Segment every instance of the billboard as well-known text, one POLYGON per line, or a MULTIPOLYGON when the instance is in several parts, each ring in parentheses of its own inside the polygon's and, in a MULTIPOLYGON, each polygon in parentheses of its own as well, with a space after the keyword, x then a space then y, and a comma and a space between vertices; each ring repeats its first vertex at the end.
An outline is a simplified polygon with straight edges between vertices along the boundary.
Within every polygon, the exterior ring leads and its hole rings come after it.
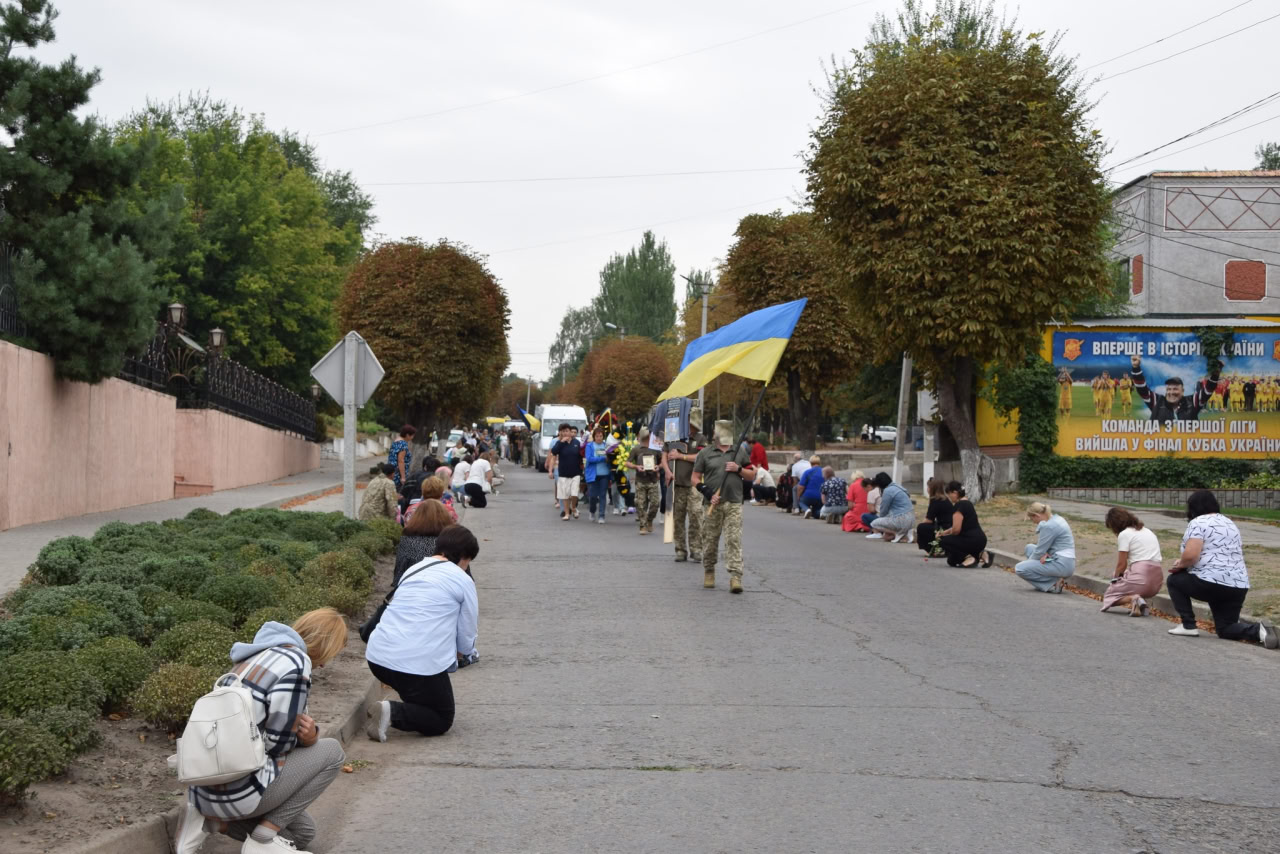
POLYGON ((1069 456, 1136 458, 1160 456, 1266 458, 1280 453, 1280 332, 1236 331, 1233 352, 1219 357, 1225 365, 1217 376, 1210 376, 1198 337, 1189 331, 1083 331, 1058 331, 1052 334, 1052 360, 1058 381, 1058 454, 1069 456))

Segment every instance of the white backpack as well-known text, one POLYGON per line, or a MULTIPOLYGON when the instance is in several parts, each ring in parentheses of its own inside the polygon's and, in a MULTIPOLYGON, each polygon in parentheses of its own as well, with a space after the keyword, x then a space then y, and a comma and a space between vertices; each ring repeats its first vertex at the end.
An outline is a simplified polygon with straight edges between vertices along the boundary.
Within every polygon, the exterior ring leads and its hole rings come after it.
POLYGON ((177 743, 177 773, 180 783, 192 786, 218 785, 240 779, 259 770, 266 760, 265 744, 256 720, 255 705, 250 689, 244 685, 242 674, 223 674, 235 676, 235 681, 225 686, 214 685, 214 689, 196 701, 183 734, 177 743))

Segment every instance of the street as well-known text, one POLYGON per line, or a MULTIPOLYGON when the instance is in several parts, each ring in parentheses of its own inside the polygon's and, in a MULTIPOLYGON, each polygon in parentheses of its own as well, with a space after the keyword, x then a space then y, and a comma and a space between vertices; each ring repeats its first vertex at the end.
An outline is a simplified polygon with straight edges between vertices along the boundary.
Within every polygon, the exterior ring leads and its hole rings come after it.
POLYGON ((1273 850, 1280 822, 1274 717, 1279 696, 1276 653, 1211 637, 1172 639, 1166 621, 1099 614, 1093 599, 1039 594, 1003 570, 950 569, 908 545, 893 546, 760 507, 746 507, 746 594, 731 597, 722 568, 717 590, 702 590, 700 565, 674 562, 660 535, 638 537, 633 521, 611 515, 606 526, 557 520, 547 478, 508 468, 508 484, 487 510, 467 513, 483 549, 474 566, 481 604, 480 663, 453 676, 459 714, 451 733, 430 740, 395 732, 385 746, 359 738, 347 754, 374 763, 340 779, 317 805, 318 851, 406 852, 757 851, 1152 851, 1167 852, 1273 850))

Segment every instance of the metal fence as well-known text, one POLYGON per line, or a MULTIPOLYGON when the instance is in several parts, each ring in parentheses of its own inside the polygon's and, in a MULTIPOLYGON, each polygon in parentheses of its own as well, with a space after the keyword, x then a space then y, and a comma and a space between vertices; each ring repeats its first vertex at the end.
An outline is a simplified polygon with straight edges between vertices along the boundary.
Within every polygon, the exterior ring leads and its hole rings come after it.
POLYGON ((13 258, 11 250, 6 246, 0 246, 0 334, 8 334, 23 338, 26 334, 26 326, 22 319, 18 309, 17 297, 13 274, 13 258))

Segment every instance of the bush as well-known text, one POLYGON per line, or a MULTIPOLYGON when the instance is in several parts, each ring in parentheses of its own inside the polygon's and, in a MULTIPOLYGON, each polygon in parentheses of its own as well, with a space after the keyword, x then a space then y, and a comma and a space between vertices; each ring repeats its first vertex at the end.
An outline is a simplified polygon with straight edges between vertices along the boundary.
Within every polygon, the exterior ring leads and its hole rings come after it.
POLYGON ((372 588, 371 584, 361 591, 340 585, 333 585, 325 589, 321 595, 324 605, 330 606, 347 616, 354 619, 363 615, 372 588))
POLYGON ((76 657, 90 672, 96 675, 105 690, 107 707, 116 707, 138 688, 154 668, 154 662, 149 652, 128 637, 116 636, 97 640, 77 652, 76 657))
POLYGON ((180 661, 184 648, 206 642, 217 643, 221 645, 224 655, 228 654, 232 644, 236 641, 235 633, 228 627, 206 620, 198 620, 181 624, 159 636, 150 648, 152 656, 159 660, 169 662, 180 661))
POLYGON ((366 523, 370 530, 390 540, 392 549, 397 545, 403 533, 403 528, 395 521, 391 519, 381 518, 376 518, 366 523))
POLYGON ((229 574, 209 578, 198 591, 197 598, 217 605, 231 612, 237 625, 252 611, 266 605, 277 604, 277 595, 271 583, 262 578, 245 574, 229 574))
POLYGON ((329 528, 338 541, 343 542, 354 536, 367 531, 365 524, 356 520, 350 519, 340 512, 333 512, 324 515, 329 528))
POLYGON ((299 576, 304 583, 319 588, 327 587, 335 584, 353 589, 361 589, 367 585, 373 574, 372 560, 362 553, 344 548, 344 550, 324 553, 309 561, 300 572, 299 576))
POLYGON ((30 711, 23 717, 26 722, 42 728, 48 733, 47 737, 72 755, 81 753, 97 746, 101 743, 101 734, 98 729, 96 716, 83 710, 70 708, 64 705, 30 711))
POLYGON ((101 681, 72 653, 60 651, 26 651, 6 658, 0 671, 0 714, 20 716, 31 710, 60 705, 96 713, 105 701, 106 693, 101 681))
POLYGON ((337 543, 338 538, 332 528, 327 514, 322 514, 299 512, 291 512, 287 530, 290 537, 297 541, 301 541, 318 546, 331 546, 337 543))
POLYGON ((30 650, 74 650, 96 641, 99 636, 90 625, 64 616, 39 615, 24 615, 0 622, 0 657, 30 650))
POLYGON ((240 635, 241 639, 247 641, 252 640, 258 630, 267 622, 273 621, 287 625, 291 624, 302 612, 296 611, 288 605, 276 605, 258 609, 250 613, 244 621, 240 635))
POLYGON ((155 560, 145 565, 150 581, 166 589, 185 597, 194 596, 200 587, 215 574, 214 566, 208 558, 198 555, 183 555, 178 557, 155 560))
POLYGON ((223 673, 230 671, 233 665, 229 657, 230 645, 224 642, 222 638, 204 638, 194 641, 183 647, 180 652, 177 660, 181 663, 207 670, 219 670, 223 673))
POLYGON ((0 717, 0 801, 17 802, 24 798, 30 784, 61 774, 71 762, 72 754, 43 728, 21 719, 0 717))
POLYGON ((186 664, 172 662, 163 665, 149 676, 131 697, 130 704, 137 715, 150 724, 166 729, 178 729, 185 723, 196 700, 211 690, 214 683, 226 670, 206 670, 186 664))
POLYGON ((1169 456, 1146 459, 1115 459, 1042 455, 1034 456, 1024 453, 1020 458, 1020 488, 1025 491, 1042 492, 1049 487, 1114 488, 1171 488, 1188 489, 1209 488, 1226 480, 1243 480, 1256 472, 1259 467, 1257 463, 1246 460, 1216 458, 1192 459, 1169 456))
POLYGON ((93 554, 93 547, 89 540, 76 536, 68 536, 51 541, 42 548, 30 572, 36 580, 49 585, 65 585, 74 584, 79 578, 80 568, 89 561, 93 554))
POLYGON ((395 547, 394 543, 380 533, 370 530, 356 535, 343 542, 344 549, 359 550, 372 558, 392 552, 395 547))
POLYGON ((79 583, 105 583, 114 584, 126 589, 135 589, 146 582, 146 575, 141 567, 132 563, 127 564, 111 561, 95 561, 81 569, 79 583))
POLYGON ((278 557, 283 560, 290 570, 296 574, 307 562, 321 553, 321 549, 315 543, 292 541, 282 544, 278 557))
POLYGON ((1218 482, 1214 488, 1221 489, 1264 489, 1273 490, 1280 489, 1280 473, 1265 471, 1260 471, 1242 478, 1227 478, 1218 482))
POLYGON ((194 522, 205 522, 219 520, 222 518, 221 514, 206 508, 197 508, 190 511, 184 518, 184 520, 194 522))
POLYGON ((136 638, 144 636, 146 616, 136 595, 118 585, 100 582, 69 587, 51 587, 34 591, 22 605, 18 614, 47 614, 80 618, 94 626, 100 635, 121 634, 136 638))
POLYGON ((207 621, 229 628, 235 627, 236 621, 234 615, 225 609, 212 603, 199 600, 182 598, 169 593, 164 593, 168 599, 158 600, 149 619, 147 635, 153 638, 177 626, 197 621, 207 621))
POLYGON ((295 576, 280 556, 260 559, 255 561, 245 568, 245 573, 265 580, 270 584, 274 602, 283 601, 298 582, 295 576))

